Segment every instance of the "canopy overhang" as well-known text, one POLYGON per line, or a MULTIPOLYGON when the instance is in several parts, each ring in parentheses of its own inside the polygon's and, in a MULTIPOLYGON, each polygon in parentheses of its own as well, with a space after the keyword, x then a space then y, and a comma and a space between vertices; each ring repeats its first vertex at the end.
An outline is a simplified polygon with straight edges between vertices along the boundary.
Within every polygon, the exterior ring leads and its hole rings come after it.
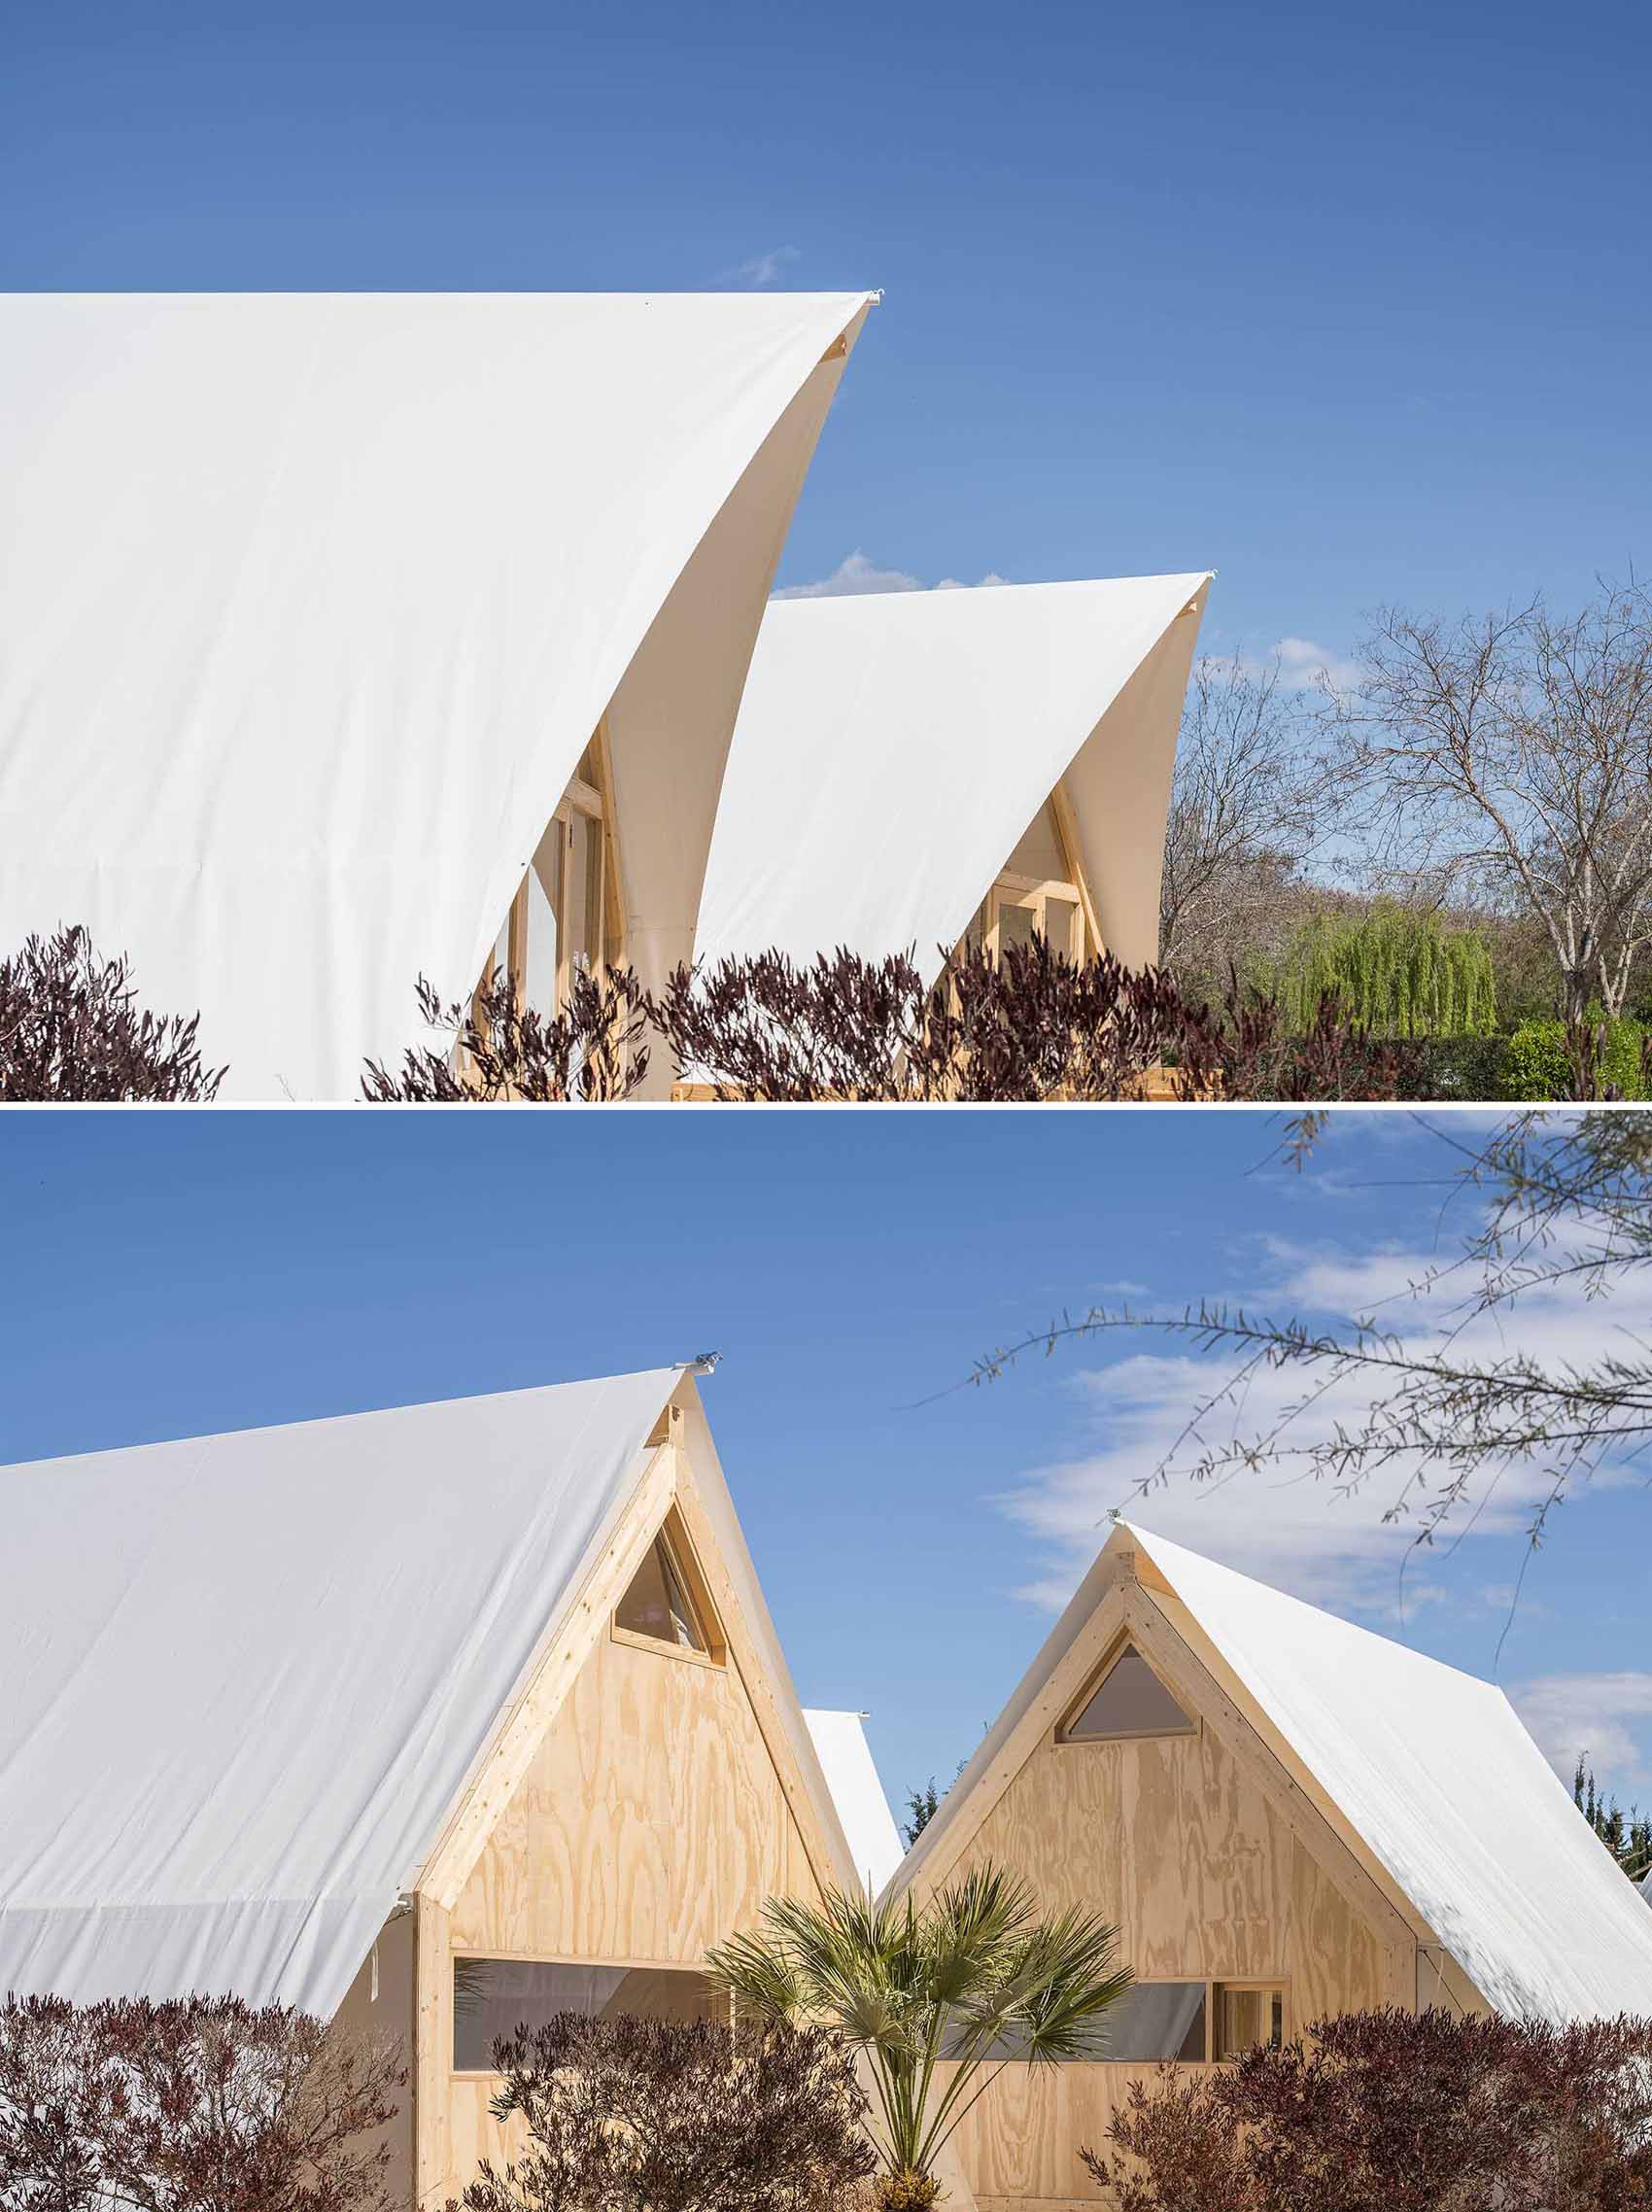
POLYGON ((1210 571, 1154 577, 787 600, 767 606, 725 774, 696 943, 697 959, 747 957, 774 948, 800 963, 842 945, 873 961, 911 950, 927 979, 935 975, 1020 838, 1061 781, 1104 944, 1131 967, 1156 959, 1159 880, 1179 720, 1210 571))
POLYGON ((470 990, 554 808, 605 710, 626 864, 629 957, 652 984, 690 952, 718 789, 747 664, 800 485, 871 295, 35 294, 0 298, 0 950, 64 922, 86 923, 99 950, 128 954, 142 1004, 200 1016, 203 1055, 227 1066, 226 1098, 359 1097, 365 1057, 396 1057, 418 1031, 413 986, 423 974, 450 1000, 470 990))

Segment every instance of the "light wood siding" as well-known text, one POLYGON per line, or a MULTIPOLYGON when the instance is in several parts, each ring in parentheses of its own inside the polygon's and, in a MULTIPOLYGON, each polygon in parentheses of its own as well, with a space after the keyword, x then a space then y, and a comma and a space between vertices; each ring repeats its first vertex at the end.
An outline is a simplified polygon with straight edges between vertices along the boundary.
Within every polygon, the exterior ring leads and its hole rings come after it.
MULTIPOLYGON (((1086 1906, 1119 1924, 1121 1955, 1144 1980, 1280 1980, 1288 1989, 1287 2034, 1327 2012, 1409 1999, 1396 1987, 1394 1925, 1390 1909, 1359 1874, 1307 1800, 1286 1783, 1272 1755, 1237 1718, 1184 1642, 1131 1595, 1131 1630, 1200 1728, 1194 1736, 1058 1745, 1054 1704, 1017 1771, 955 1856, 949 1849, 918 1884, 919 1894, 990 1858, 1024 1875, 1047 1911, 1086 1906)), ((1052 2069, 1007 2068, 964 2121, 955 2141, 981 2212, 1051 2212, 1098 2202, 1100 2194, 1080 2161, 1081 2146, 1101 2147, 1110 2118, 1133 2078, 1153 2079, 1153 2067, 1065 2065, 1052 2069)), ((1120 1616, 1114 1610, 1098 1628, 1084 1668, 1097 1662, 1120 1616)), ((1075 1652, 1066 1698, 1082 1677, 1075 1652)))
MULTIPOLYGON (((709 1945, 751 1923, 771 1893, 817 1894, 809 1861, 735 1660, 719 1666, 674 1656, 603 1636, 586 1662, 521 1784, 499 1819, 451 1916, 454 1953, 696 1966, 709 1945)), ((455 2185, 468 2178, 480 2159, 509 2156, 519 2145, 490 2116, 491 2079, 452 2074, 448 2043, 450 2170, 455 2185)))

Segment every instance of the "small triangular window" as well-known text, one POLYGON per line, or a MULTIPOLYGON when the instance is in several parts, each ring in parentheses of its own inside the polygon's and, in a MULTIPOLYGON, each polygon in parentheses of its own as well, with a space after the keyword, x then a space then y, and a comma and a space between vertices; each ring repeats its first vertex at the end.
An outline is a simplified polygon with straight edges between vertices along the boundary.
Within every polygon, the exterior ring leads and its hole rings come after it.
POLYGON ((631 1634, 709 1655, 710 1644, 702 1611, 696 1602, 689 1577, 682 1569, 667 1535, 663 1532, 654 1542, 615 1611, 615 1625, 631 1634))
POLYGON ((1191 1733, 1195 1725, 1136 1648, 1127 1644, 1063 1731, 1066 1741, 1084 1741, 1191 1733))

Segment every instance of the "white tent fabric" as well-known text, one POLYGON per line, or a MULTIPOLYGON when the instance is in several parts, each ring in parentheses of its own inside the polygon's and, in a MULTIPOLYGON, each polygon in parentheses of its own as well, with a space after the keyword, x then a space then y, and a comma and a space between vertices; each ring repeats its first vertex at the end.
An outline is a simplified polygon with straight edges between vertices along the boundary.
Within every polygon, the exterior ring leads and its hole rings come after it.
POLYGON ((1652 1921, 1632 1884, 1606 1854, 1499 1689, 1267 1587, 1137 1528, 1132 1534, 1270 1719, 1492 2004, 1501 2013, 1562 2022, 1631 2012, 1652 2015, 1652 1921))
POLYGON ((414 1879, 523 1673, 623 1511, 648 1461, 644 1442, 680 1372, 670 1369, 0 1469, 0 1612, 6 1646, 6 1696, 0 1703, 0 1989, 73 1997, 236 1992, 332 2016, 400 1893, 414 1879))
POLYGON ((785 600, 767 606, 731 748, 702 903, 696 956, 708 961, 778 949, 800 962, 842 946, 874 960, 911 948, 930 978, 1063 775, 1106 944, 1131 966, 1156 957, 1159 873, 1177 730, 1208 571, 1145 578, 785 600))
POLYGON ((887 1802, 866 1737, 860 1712, 805 1708, 805 1717, 860 1881, 875 1896, 890 1879, 904 1854, 905 1847, 887 1802))
POLYGON ((230 1068, 224 1097, 357 1098, 364 1055, 396 1057, 417 1032, 413 985, 423 973, 450 999, 467 993, 598 718, 608 710, 634 962, 651 983, 690 951, 719 780, 749 655, 799 487, 868 294, 818 295, 0 295, 0 950, 61 922, 85 922, 100 951, 128 953, 142 1004, 200 1015, 204 1055, 230 1068))

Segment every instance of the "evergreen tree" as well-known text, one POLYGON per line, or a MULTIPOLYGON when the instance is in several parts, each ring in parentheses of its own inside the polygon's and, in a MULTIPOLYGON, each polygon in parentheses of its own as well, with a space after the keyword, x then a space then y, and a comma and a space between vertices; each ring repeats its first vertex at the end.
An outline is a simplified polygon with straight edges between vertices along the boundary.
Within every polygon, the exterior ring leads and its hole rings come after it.
POLYGON ((1637 1882, 1652 1869, 1652 1815, 1642 1815, 1633 1804, 1627 1815, 1614 1799, 1608 1800, 1600 1793, 1585 1754, 1579 1754, 1572 1787, 1575 1805, 1624 1871, 1637 1882))

